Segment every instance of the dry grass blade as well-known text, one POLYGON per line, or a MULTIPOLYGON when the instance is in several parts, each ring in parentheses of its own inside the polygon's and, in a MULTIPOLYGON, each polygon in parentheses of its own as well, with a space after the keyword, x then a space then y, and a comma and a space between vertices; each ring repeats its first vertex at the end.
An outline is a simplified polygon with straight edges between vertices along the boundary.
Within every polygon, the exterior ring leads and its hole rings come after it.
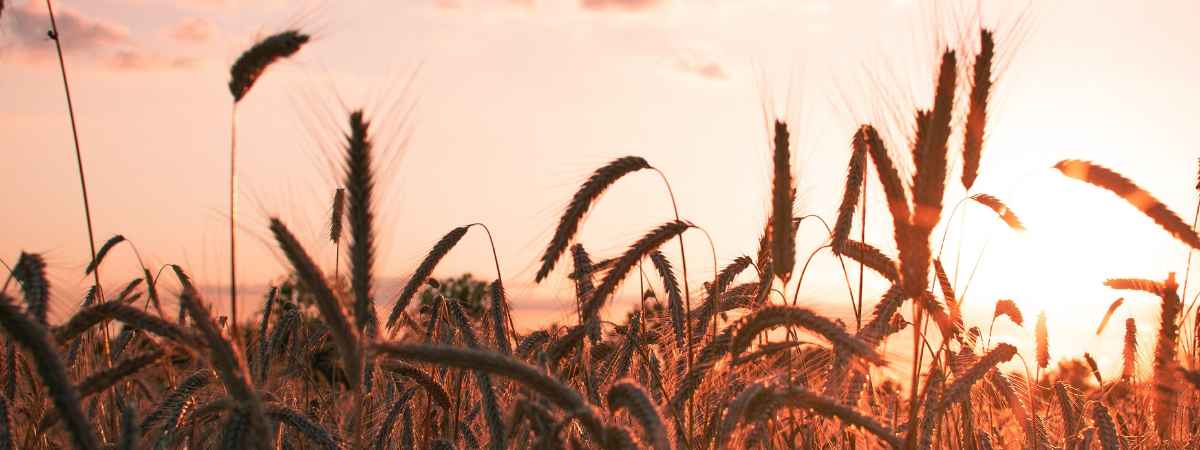
POLYGON ((1200 249, 1200 238, 1195 231, 1157 199, 1125 177, 1111 170, 1087 161, 1068 159, 1057 163, 1054 167, 1065 175, 1111 191, 1137 208, 1161 226, 1174 237, 1195 249, 1200 249))
POLYGON ((1136 324, 1133 317, 1126 320, 1126 331, 1123 352, 1123 359, 1122 380, 1132 380, 1136 373, 1138 345, 1136 335, 1136 324))
POLYGON ((873 349, 849 334, 833 322, 805 308, 789 306, 767 306, 741 319, 730 327, 735 330, 730 352, 736 357, 752 344, 753 340, 762 332, 782 326, 804 328, 825 338, 836 346, 844 349, 877 365, 886 365, 886 361, 873 349))
POLYGON ((72 445, 81 450, 93 450, 97 448, 94 433, 93 425, 82 409, 81 397, 77 388, 69 379, 64 366, 56 350, 50 341, 48 333, 42 325, 32 320, 18 309, 7 295, 0 294, 0 325, 6 330, 8 337, 28 349, 36 364, 38 372, 55 406, 64 417, 71 436, 72 445))
POLYGON ((85 270, 85 275, 90 275, 93 270, 99 265, 110 250, 116 245, 124 241, 126 239, 121 235, 115 235, 103 244, 101 248, 97 252, 95 260, 90 263, 85 270))
POLYGON ((345 314, 342 304, 325 282, 325 277, 283 223, 276 219, 271 219, 271 228, 280 246, 293 266, 299 278, 304 281, 314 296, 315 304, 325 321, 342 358, 344 370, 353 387, 359 385, 362 378, 362 356, 358 347, 358 338, 345 314))
POLYGON ((350 236, 351 288, 355 296, 354 307, 354 319, 356 328, 360 334, 368 331, 367 326, 374 316, 374 302, 371 293, 374 257, 374 236, 372 224, 374 218, 373 203, 374 176, 373 169, 372 141, 368 136, 369 121, 364 119, 362 111, 355 111, 350 114, 349 122, 350 132, 346 137, 346 168, 345 185, 348 192, 347 216, 350 227, 350 236))
POLYGON ((1048 338, 1048 332, 1047 328, 1045 311, 1043 310, 1039 314, 1035 329, 1037 368, 1044 369, 1049 366, 1048 338))
POLYGON ((273 63, 280 59, 289 57, 297 52, 309 40, 309 36, 296 30, 289 30, 268 37, 262 40, 243 53, 231 67, 230 71, 231 77, 229 88, 235 102, 240 102, 264 71, 273 63))
POLYGON ((570 414, 575 416, 595 438, 601 439, 604 435, 604 426, 596 411, 573 389, 562 382, 547 375, 541 370, 520 361, 483 351, 477 350, 422 344, 413 345, 381 342, 377 341, 370 346, 376 352, 386 356, 419 362, 424 362, 470 370, 482 371, 512 379, 538 393, 570 414))
POLYGON ((626 156, 617 159, 595 171, 576 192, 559 220, 556 230, 545 253, 541 259, 542 263, 534 280, 539 283, 546 278, 577 233, 579 225, 594 202, 602 195, 605 190, 622 177, 632 172, 652 168, 645 159, 635 156, 626 156))
POLYGON ((1178 328, 1177 318, 1182 306, 1177 292, 1179 287, 1175 280, 1175 275, 1172 271, 1165 280, 1162 296, 1162 307, 1159 336, 1155 350, 1153 373, 1151 382, 1154 390, 1153 403, 1154 422, 1160 439, 1165 442, 1171 438, 1171 432, 1178 393, 1178 377, 1176 357, 1177 350, 1178 328))
POLYGON ((860 200, 866 170, 867 142, 856 137, 852 143, 853 150, 850 158, 844 193, 841 204, 838 210, 838 215, 833 231, 832 243, 835 250, 840 247, 841 243, 847 240, 852 229, 855 210, 860 200))
POLYGON ((1009 318, 1016 325, 1023 327, 1023 315, 1013 300, 997 300, 993 321, 1003 315, 1009 318))
POLYGON ((1120 278, 1106 280, 1103 284, 1111 288, 1121 290, 1134 290, 1149 293, 1161 297, 1166 286, 1161 282, 1143 279, 1120 278))
POLYGON ((998 199, 988 194, 975 194, 969 198, 980 204, 985 206, 994 211, 1009 227, 1015 231, 1023 232, 1028 231, 1015 213, 1006 205, 998 199))
POLYGON ((1097 330, 1096 334, 1099 335, 1103 330, 1118 307, 1119 308, 1123 303, 1123 297, 1119 298, 1112 303, 1103 317, 1101 322, 1097 330))
POLYGON ((395 329, 401 313, 405 310, 419 289, 424 284, 440 261, 461 239, 471 226, 467 225, 453 229, 439 240, 422 261, 403 289, 394 306, 386 324, 388 329, 395 329))
POLYGON ((857 262, 861 263, 866 267, 871 269, 893 283, 899 282, 899 275, 896 268, 896 264, 892 259, 885 255, 878 249, 868 244, 853 240, 845 239, 839 244, 833 245, 833 250, 840 255, 848 257, 857 262))
POLYGON ((774 125, 772 201, 771 230, 771 245, 774 275, 786 283, 790 277, 795 264, 795 240, 792 223, 794 195, 794 186, 791 170, 791 154, 789 149, 790 137, 787 124, 777 120, 774 125))
POLYGON ((657 409, 644 390, 634 382, 623 380, 615 383, 610 387, 606 399, 610 412, 614 414, 619 410, 624 409, 641 425, 652 448, 659 450, 670 450, 667 430, 657 409))
POLYGON ((981 29, 980 50, 974 62, 969 109, 966 121, 963 151, 964 167, 963 165, 962 183, 966 191, 970 191, 977 176, 986 129, 988 104, 992 81, 992 61, 994 57, 994 43, 992 30, 981 29))

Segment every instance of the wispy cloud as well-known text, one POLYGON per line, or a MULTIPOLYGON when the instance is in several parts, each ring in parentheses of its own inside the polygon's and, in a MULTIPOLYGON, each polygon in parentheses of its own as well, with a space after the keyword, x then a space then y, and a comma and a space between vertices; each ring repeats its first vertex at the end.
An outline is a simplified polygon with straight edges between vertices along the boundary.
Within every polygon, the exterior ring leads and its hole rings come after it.
POLYGON ((465 11, 467 8, 464 0, 439 0, 433 7, 440 10, 455 11, 465 11))
POLYGON ((670 68, 680 73, 698 77, 705 80, 714 81, 726 81, 732 79, 732 74, 730 70, 722 64, 709 59, 700 57, 690 52, 684 52, 666 60, 666 65, 670 68))
POLYGON ((216 25, 210 20, 203 18, 183 17, 172 31, 168 33, 167 37, 174 42, 197 46, 206 44, 214 40, 220 35, 220 31, 216 25))
POLYGON ((196 56, 164 53, 144 50, 122 50, 109 57, 102 58, 103 65, 108 68, 117 70, 130 71, 175 70, 188 70, 200 67, 205 59, 196 56))
POLYGON ((580 0, 580 7, 585 10, 600 11, 609 11, 631 13, 641 12, 653 9, 666 2, 663 0, 580 0))
MULTIPOLYGON (((55 17, 63 51, 76 52, 97 49, 129 42, 129 29, 123 25, 112 21, 87 16, 72 8, 66 7, 55 10, 55 17)), ((30 62, 38 62, 51 56, 53 49, 53 44, 47 34, 51 27, 48 11, 43 3, 35 1, 27 1, 17 7, 6 8, 6 16, 11 15, 13 26, 12 32, 14 49, 19 59, 30 62)))

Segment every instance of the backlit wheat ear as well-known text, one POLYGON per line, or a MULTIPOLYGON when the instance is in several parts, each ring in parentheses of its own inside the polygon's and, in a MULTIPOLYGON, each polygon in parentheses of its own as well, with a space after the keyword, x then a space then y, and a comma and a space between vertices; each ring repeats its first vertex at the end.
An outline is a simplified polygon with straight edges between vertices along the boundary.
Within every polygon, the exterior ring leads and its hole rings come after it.
POLYGON ((1015 324, 1023 327, 1023 315, 1013 300, 997 300, 993 321, 1003 315, 1007 317, 1015 324))
POLYGON ((793 190, 794 186, 791 170, 790 136, 786 122, 776 121, 774 127, 772 201, 771 230, 773 273, 785 283, 790 277, 795 264, 795 242, 792 223, 794 197, 793 190))
POLYGON ((839 255, 845 256, 857 262, 861 263, 866 267, 871 269, 885 278, 889 281, 894 283, 899 281, 899 275, 895 263, 892 259, 885 255, 878 249, 868 244, 853 240, 847 239, 838 244, 835 244, 833 248, 839 255))
POLYGON ((667 309, 670 316, 672 328, 674 332, 677 346, 682 348, 686 333, 684 322, 686 312, 684 308, 681 289, 671 264, 664 254, 656 250, 650 256, 653 266, 662 280, 663 288, 667 294, 668 300, 667 309))
POLYGON ((372 147, 372 141, 368 135, 369 122, 363 116, 362 110, 351 113, 349 119, 350 132, 346 137, 346 168, 345 185, 348 192, 347 216, 350 227, 350 236, 351 286, 355 296, 354 309, 355 326, 360 335, 369 331, 367 325, 374 316, 374 302, 371 294, 374 258, 374 233, 372 227, 374 216, 373 206, 374 173, 372 147))
POLYGON ((735 357, 751 345, 752 341, 762 332, 783 326, 800 327, 822 336, 836 346, 844 349, 877 365, 886 365, 886 361, 874 350, 849 334, 831 321, 805 308, 788 306, 767 306, 741 319, 731 327, 736 330, 730 351, 735 357))
POLYGON ((331 211, 330 230, 330 240, 336 245, 340 242, 343 231, 345 204, 345 189, 339 187, 335 192, 332 203, 331 211))
POLYGON ((41 324, 32 320, 18 309, 7 295, 0 294, 0 326, 5 329, 9 338, 25 347, 33 357, 40 377, 57 410, 63 415, 71 437, 71 442, 77 449, 88 450, 95 450, 97 446, 95 441, 93 424, 83 411, 81 397, 75 385, 69 380, 66 370, 55 348, 51 343, 47 332, 41 324))
POLYGON ((506 356, 511 356, 512 352, 512 345, 509 338, 508 324, 505 313, 508 308, 508 300, 501 280, 497 279, 490 284, 488 292, 490 303, 490 311, 493 328, 493 339, 501 353, 506 356))
POLYGON ((1110 319, 1118 307, 1119 308, 1123 303, 1123 297, 1119 298, 1112 303, 1103 317, 1101 322, 1096 333, 1098 336, 1103 330, 1110 319))
POLYGON ((115 235, 103 244, 101 248, 97 251, 96 259, 90 263, 85 270, 85 275, 90 275, 93 270, 97 267, 111 249, 116 245, 125 240, 125 238, 121 235, 115 235))
POLYGON ((1087 161, 1068 159, 1057 163, 1054 167, 1065 175, 1111 191, 1141 211, 1165 229, 1168 233, 1195 249, 1200 249, 1200 238, 1195 231, 1157 199, 1125 177, 1111 170, 1087 161))
POLYGON ((302 434, 320 449, 325 450, 337 450, 342 448, 339 438, 328 430, 313 421, 305 414, 277 403, 269 403, 264 405, 264 411, 267 416, 280 423, 286 424, 302 434))
POLYGON ((670 446, 668 438, 668 432, 656 407, 642 388, 635 383, 628 380, 623 380, 613 384, 608 393, 606 399, 610 412, 614 414, 619 410, 624 409, 640 424, 651 446, 657 450, 669 450, 670 446))
POLYGON ((390 329, 395 329, 401 313, 406 309, 420 287, 424 284, 440 261, 461 239, 471 226, 467 225, 453 229, 439 240, 422 261, 405 286, 390 314, 386 326, 390 329))
POLYGON ((932 443, 933 432, 941 417, 938 406, 941 399, 944 381, 944 376, 940 368, 935 365, 928 373, 926 384, 924 392, 925 402, 922 414, 920 418, 919 435, 917 448, 920 450, 930 450, 932 443))
POLYGON ((413 381, 425 391, 428 398, 430 399, 444 410, 450 411, 453 405, 450 397, 443 385, 432 376, 418 368, 398 361, 385 360, 381 363, 380 368, 386 371, 413 381))
POLYGON ((991 209, 1014 231, 1023 232, 1027 231, 1023 224, 1013 211, 999 199, 987 194, 977 194, 968 198, 991 209))
POLYGON ((535 282, 539 283, 546 278, 577 233, 579 225, 594 202, 602 195, 605 190, 622 177, 632 172, 652 168, 645 159, 635 156, 627 156, 617 159, 595 171, 574 195, 560 219, 555 232, 546 251, 541 259, 542 263, 535 277, 535 282))
POLYGON ((874 418, 866 416, 854 409, 841 404, 835 400, 821 395, 801 385, 788 383, 778 386, 775 390, 776 398, 784 401, 780 405, 786 404, 809 410, 817 414, 828 417, 835 417, 841 420, 846 424, 858 427, 874 435, 898 450, 903 442, 874 418))
POLYGON ((1163 283, 1158 281, 1142 279, 1123 278, 1107 279, 1103 284, 1111 288, 1121 290, 1132 290, 1144 292, 1159 296, 1163 295, 1165 287, 1163 283))
POLYGON ((1044 309, 1039 315, 1035 328, 1036 351, 1037 361, 1037 368, 1042 369, 1048 368, 1049 363, 1048 342, 1046 317, 1044 309))
POLYGON ((668 241, 680 235, 689 228, 694 226, 690 222, 682 221, 674 221, 663 224, 651 231, 636 242, 619 258, 614 262, 603 280, 593 293, 592 297, 584 306, 582 314, 585 320, 596 320, 598 314, 606 299, 613 294, 619 285, 639 261, 648 256, 668 241))
POLYGON ((45 273, 45 265, 41 255, 22 252, 12 272, 12 277, 20 282, 26 303, 26 312, 42 326, 47 324, 48 297, 50 288, 45 273))
POLYGON ((980 50, 976 57, 973 67, 973 73, 969 109, 966 121, 963 154, 964 161, 962 179, 962 183, 966 191, 970 191, 977 176, 986 128, 988 103, 992 82, 992 61, 994 57, 994 43, 992 30, 981 29, 980 50))
POLYGON ((939 70, 932 114, 928 117, 929 123, 927 133, 918 136, 914 149, 914 159, 916 171, 913 177, 913 202, 920 207, 914 207, 912 224, 920 230, 931 230, 940 219, 947 167, 947 145, 950 133, 950 124, 953 113, 954 95, 957 76, 957 61, 954 51, 948 50, 943 53, 939 70))
POLYGON ((838 216, 833 231, 832 246, 836 251, 842 243, 848 238, 853 226, 853 220, 855 211, 860 199, 866 169, 867 143, 857 135, 852 143, 852 152, 849 165, 842 202, 838 210, 838 216))
POLYGON ((934 260, 935 275, 947 305, 949 312, 949 317, 951 324, 956 332, 964 328, 962 313, 962 305, 957 301, 954 290, 940 260, 936 258, 934 260))
POLYGON ((1126 330, 1124 342, 1123 353, 1122 380, 1131 380, 1136 376, 1137 356, 1137 349, 1136 324, 1134 318, 1128 318, 1126 321, 1126 330))
POLYGON ((303 45, 309 41, 309 36, 296 30, 289 30, 265 38, 243 53, 231 67, 230 71, 231 77, 229 88, 235 102, 240 102, 264 71, 272 64, 280 59, 289 57, 297 52, 303 45))
POLYGON ((1177 365, 1175 358, 1177 350, 1178 326, 1177 318, 1181 309, 1181 303, 1178 294, 1179 285, 1175 282, 1175 275, 1172 271, 1165 280, 1162 296, 1162 308, 1159 335, 1155 351, 1152 381, 1154 392, 1153 400, 1154 422, 1160 439, 1165 442, 1171 437, 1175 406, 1179 392, 1177 365))
POLYGON ((124 304, 120 301, 115 300, 82 308, 63 325, 56 327, 52 330, 56 343, 64 344, 86 332, 95 325, 110 319, 118 320, 133 328, 143 330, 177 342, 191 348, 199 348, 201 344, 194 334, 173 323, 124 304))
POLYGON ((1102 450, 1119 450, 1121 447, 1117 431, 1107 407, 1096 401, 1093 405, 1093 420, 1098 431, 1098 435, 1102 450))
MULTIPOLYGON (((141 371, 147 366, 159 360, 165 354, 161 348, 121 359, 108 368, 101 369, 78 382, 78 387, 81 398, 85 399, 108 389, 141 371)), ((45 412, 38 424, 38 429, 47 429, 55 424, 60 418, 56 409, 45 412)))
POLYGON ((994 368, 998 365, 1012 359, 1016 354, 1017 350, 1015 346, 1005 343, 1000 343, 976 362, 973 366, 960 376, 946 389, 943 398, 943 408, 965 400, 969 396, 971 388, 994 368))
POLYGON ((0 450, 13 450, 17 448, 16 443, 16 434, 18 431, 15 427, 12 415, 11 406, 9 400, 0 394, 0 450))
POLYGON ((140 425, 141 430, 148 430, 173 415, 178 415, 178 410, 194 396, 199 390, 208 385, 211 380, 215 377, 215 373, 209 369, 202 369, 185 378, 168 393, 160 397, 153 410, 145 416, 140 425))
POLYGON ((297 275, 308 287, 313 295, 315 305, 325 321, 341 356, 345 372, 352 386, 359 386, 361 379, 362 357, 358 344, 358 337, 346 316, 343 306, 325 281, 325 277, 284 224, 278 218, 272 218, 270 227, 279 245, 296 271, 297 275))
POLYGON ((1084 358, 1092 374, 1096 380, 1099 386, 1103 386, 1103 381, 1096 361, 1090 354, 1085 352, 1084 358))

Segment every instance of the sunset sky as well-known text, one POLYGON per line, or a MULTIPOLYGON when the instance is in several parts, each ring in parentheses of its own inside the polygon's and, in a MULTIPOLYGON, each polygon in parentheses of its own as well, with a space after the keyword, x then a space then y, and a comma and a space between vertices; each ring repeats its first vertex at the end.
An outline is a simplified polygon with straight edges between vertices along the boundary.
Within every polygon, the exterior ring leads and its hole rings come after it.
MULTIPOLYGON (((1121 321, 1132 314, 1145 334, 1153 333, 1158 299, 1100 286, 1111 277, 1163 278, 1186 269, 1187 249, 1114 195, 1064 177, 1049 167, 1063 158, 1090 159, 1130 177, 1190 223, 1196 208, 1197 141, 1192 133, 1200 119, 1200 49, 1195 24, 1200 4, 1190 2, 1059 1, 954 3, 893 0, 351 0, 302 3, 296 0, 54 0, 75 108, 97 243, 121 233, 135 244, 148 266, 179 263, 205 285, 221 310, 228 281, 228 192, 231 98, 227 86, 230 64, 260 37, 296 27, 314 37, 295 57, 274 65, 239 104, 240 281, 247 312, 261 308, 261 294, 287 271, 266 230, 268 217, 280 216, 331 273, 334 249, 325 237, 347 111, 365 107, 382 161, 376 298, 386 309, 431 244, 454 227, 480 221, 490 228, 520 322, 532 327, 562 318, 573 294, 562 269, 541 286, 531 283, 536 263, 568 198, 592 170, 622 155, 642 155, 669 178, 681 215, 707 230, 686 235, 689 268, 696 280, 712 278, 713 248, 719 266, 756 249, 769 201, 768 123, 778 117, 792 124, 800 211, 832 221, 842 190, 852 133, 861 123, 874 123, 890 137, 893 155, 903 162, 914 109, 931 105, 936 55, 946 45, 974 53, 980 25, 996 29, 999 65, 980 177, 972 191, 1004 198, 1031 230, 1024 236, 994 225, 994 214, 974 203, 947 217, 963 193, 959 147, 953 148, 945 212, 934 241, 950 226, 944 257, 961 293, 985 241, 988 245, 966 297, 966 321, 987 331, 995 299, 1014 298, 1026 313, 1025 329, 997 322, 995 338, 1029 348, 1038 311, 1048 312, 1052 356, 1097 355, 1102 367, 1115 368, 1121 321), (1090 338, 1109 303, 1124 295, 1126 303, 1102 337, 1090 338)), ((0 257, 11 266, 22 251, 42 253, 49 264, 57 316, 75 310, 90 280, 83 275, 90 257, 67 109, 44 0, 6 0, 0 23, 0 257)), ((602 198, 579 237, 596 258, 612 257, 649 229, 673 217, 665 185, 653 171, 625 177, 602 198)), ((852 320, 844 276, 836 259, 820 251, 799 290, 802 301, 829 315, 852 320)), ((496 276, 485 234, 473 229, 437 270, 439 277, 471 272, 488 281, 496 276)), ((882 194, 875 185, 868 195, 867 241, 894 255, 882 194)), ((136 275, 137 259, 122 245, 105 260, 104 283, 119 287, 136 275)), ((805 221, 800 233, 800 263, 827 238, 816 221, 805 221)), ((630 279, 617 312, 636 297, 637 279, 630 279)), ((884 288, 876 277, 868 275, 868 303, 884 288)), ((1200 285, 1188 287, 1188 305, 1200 285)))

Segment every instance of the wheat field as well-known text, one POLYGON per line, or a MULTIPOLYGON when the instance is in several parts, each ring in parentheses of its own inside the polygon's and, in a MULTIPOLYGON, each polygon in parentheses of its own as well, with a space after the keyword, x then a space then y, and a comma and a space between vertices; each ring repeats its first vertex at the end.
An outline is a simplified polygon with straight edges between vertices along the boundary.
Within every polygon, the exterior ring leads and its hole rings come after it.
MULTIPOLYGON (((1136 319, 1127 317, 1120 377, 1104 379, 1095 359, 1051 361, 1046 312, 1023 311, 1011 300, 998 300, 989 323, 964 319, 958 286, 935 253, 936 229, 952 218, 945 206, 961 200, 983 205, 1012 232, 1026 232, 1017 212, 996 196, 972 191, 986 144, 998 36, 988 29, 977 29, 969 46, 941 49, 928 108, 910 112, 906 131, 865 123, 845 139, 850 149, 841 201, 822 249, 889 286, 879 299, 858 299, 851 318, 823 315, 797 295, 809 255, 797 252, 796 231, 812 214, 798 206, 793 128, 783 119, 771 123, 770 194, 758 245, 701 280, 687 266, 706 263, 684 254, 681 236, 703 230, 677 213, 610 257, 594 258, 579 238, 580 227, 607 190, 631 173, 659 171, 642 156, 621 156, 594 170, 569 199, 537 264, 535 281, 564 276, 574 288, 572 319, 539 329, 517 329, 504 277, 479 281, 434 278, 439 262, 470 232, 491 232, 478 222, 450 230, 425 254, 397 297, 377 308, 378 151, 370 115, 359 109, 346 116, 339 181, 325 235, 338 254, 334 261, 316 261, 283 219, 271 218, 269 232, 289 266, 290 276, 261 299, 230 296, 232 317, 252 317, 240 323, 218 316, 182 266, 172 265, 117 286, 100 286, 98 274, 113 249, 130 243, 119 234, 96 248, 86 272, 96 280, 80 309, 56 324, 48 319, 49 289, 43 256, 23 253, 10 269, 0 299, 4 349, 0 370, 0 448, 225 449, 724 449, 1089 449, 1200 448, 1200 311, 1179 294, 1187 272, 1157 279, 1113 278, 1104 284, 1115 291, 1137 291, 1160 299, 1153 342, 1138 342, 1136 319), (854 240, 865 224, 866 195, 885 197, 887 210, 869 216, 891 231, 888 243, 854 240), (1032 328, 1037 346, 1029 355, 992 334, 997 320, 1032 328), (605 315, 619 291, 638 285, 640 301, 631 311, 605 315), (912 145, 888 147, 888 134, 904 134, 912 145), (953 183, 973 194, 961 199, 946 196, 953 183), (1140 348, 1153 349, 1146 367, 1139 367, 1140 348), (961 160, 961 178, 951 179, 951 162, 961 160), (679 258, 663 252, 678 244, 679 258)), ((1050 170, 1123 199, 1173 237, 1190 250, 1200 249, 1197 231, 1149 192, 1115 171, 1088 161, 1067 158, 1050 170)), ((234 102, 232 156, 236 162, 237 107, 269 66, 302 50, 310 37, 297 29, 265 37, 231 66, 229 88, 234 102)), ((237 242, 237 165, 231 168, 230 235, 237 242)), ((1124 319, 1120 298, 1109 306, 1096 334, 1124 319)), ((229 263, 236 281, 236 255, 229 263)))

